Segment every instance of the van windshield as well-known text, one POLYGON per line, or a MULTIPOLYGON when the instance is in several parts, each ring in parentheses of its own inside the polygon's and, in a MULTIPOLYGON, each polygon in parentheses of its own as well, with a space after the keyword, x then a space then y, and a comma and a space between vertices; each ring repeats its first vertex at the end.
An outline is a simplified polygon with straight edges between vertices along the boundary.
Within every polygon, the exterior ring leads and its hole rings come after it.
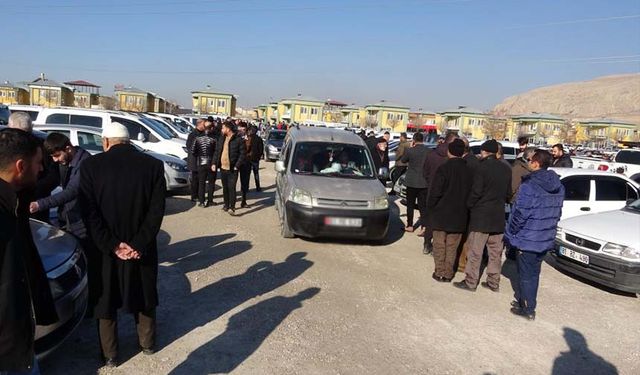
POLYGON ((172 132, 168 130, 166 125, 163 124, 158 121, 142 117, 139 120, 151 128, 163 138, 165 139, 169 139, 173 138, 173 136, 172 132))
POLYGON ((303 142, 296 145, 291 166, 292 172, 296 174, 302 174, 335 177, 360 178, 375 178, 375 175, 370 155, 365 147, 357 145, 317 142, 303 142))

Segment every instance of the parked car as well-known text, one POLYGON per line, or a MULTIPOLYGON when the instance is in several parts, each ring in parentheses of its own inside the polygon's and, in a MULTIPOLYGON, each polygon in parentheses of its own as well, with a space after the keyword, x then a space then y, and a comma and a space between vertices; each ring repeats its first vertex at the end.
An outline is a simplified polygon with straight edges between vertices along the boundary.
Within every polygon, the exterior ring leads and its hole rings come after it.
POLYGON ((635 200, 621 209, 567 219, 559 222, 555 248, 550 257, 553 265, 560 269, 608 287, 627 292, 640 293, 640 200, 635 200))
POLYGON ((171 132, 174 137, 185 140, 185 142, 188 137, 189 131, 185 129, 180 126, 176 125, 169 119, 160 116, 156 114, 144 113, 139 115, 148 119, 152 119, 162 123, 166 128, 169 132, 171 132))
POLYGON ((35 348, 38 359, 42 359, 51 353, 69 337, 81 322, 87 309, 88 295, 87 262, 84 251, 75 237, 45 223, 32 219, 30 223, 34 241, 40 255, 48 279, 58 315, 59 321, 51 325, 43 326, 36 326, 35 337, 35 348))
POLYGON ((284 142, 284 140, 287 134, 287 130, 278 130, 272 129, 268 131, 265 137, 264 154, 265 160, 269 161, 273 161, 279 158, 284 142))
POLYGON ((8 120, 10 115, 10 111, 8 107, 0 104, 0 125, 6 125, 8 124, 8 120))
POLYGON ((386 236, 389 224, 389 207, 387 194, 375 171, 370 152, 360 137, 350 132, 327 128, 309 127, 294 127, 290 131, 279 159, 275 164, 276 176, 276 190, 275 205, 279 215, 282 237, 289 238, 297 235, 305 237, 329 237, 360 238, 370 240, 383 240, 386 236))
MULTIPOLYGON (((516 160, 519 149, 519 144, 516 142, 498 141, 502 146, 504 158, 507 161, 512 164, 516 160)), ((469 146, 473 154, 477 156, 480 155, 482 144, 486 141, 474 141, 470 142, 469 146)))
POLYGON ((106 123, 119 122, 127 128, 131 137, 131 141, 143 149, 177 157, 184 160, 187 156, 186 141, 175 138, 173 134, 166 129, 167 125, 155 120, 143 117, 139 115, 118 111, 111 111, 62 107, 55 108, 44 108, 39 114, 34 124, 39 125, 44 124, 83 125, 100 128, 106 123))
POLYGON ((562 219, 589 214, 619 209, 625 206, 628 201, 640 198, 640 185, 621 174, 613 174, 605 172, 572 168, 551 168, 558 174, 565 189, 565 198, 562 211, 562 219))
MULTIPOLYGON (((57 132, 66 135, 70 140, 72 144, 82 147, 93 155, 103 152, 101 131, 93 127, 78 125, 64 125, 47 124, 43 125, 37 125, 35 129, 47 133, 57 132)), ((168 191, 178 190, 189 186, 190 173, 187 167, 186 162, 175 157, 145 150, 134 144, 141 151, 146 153, 163 162, 164 166, 165 176, 168 191)))
POLYGON ((195 124, 194 124, 189 120, 180 116, 166 113, 160 113, 154 112, 150 114, 152 114, 163 118, 170 121, 178 127, 184 130, 187 134, 195 128, 195 124))
POLYGON ((30 117, 32 121, 35 121, 39 113, 44 107, 40 106, 26 105, 9 105, 9 110, 11 113, 16 112, 23 112, 27 113, 30 117))
POLYGON ((604 171, 623 174, 635 180, 640 179, 640 149, 624 149, 619 151, 613 156, 611 161, 605 160, 601 158, 584 156, 577 156, 571 157, 575 168, 579 168, 586 169, 604 171))

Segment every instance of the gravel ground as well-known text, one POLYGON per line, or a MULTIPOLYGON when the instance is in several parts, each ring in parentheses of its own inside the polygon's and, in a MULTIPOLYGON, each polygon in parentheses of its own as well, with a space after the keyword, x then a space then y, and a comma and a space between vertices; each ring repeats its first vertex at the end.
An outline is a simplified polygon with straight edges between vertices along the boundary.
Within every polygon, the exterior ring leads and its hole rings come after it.
MULTIPOLYGON (((232 372, 242 374, 572 374, 640 374, 640 301, 633 295, 616 293, 569 277, 544 263, 541 280, 537 321, 529 322, 509 314, 515 263, 504 262, 501 290, 498 294, 481 288, 474 294, 432 281, 433 259, 421 253, 422 238, 400 231, 400 218, 395 217, 387 245, 373 246, 357 242, 336 242, 281 238, 273 198, 273 163, 265 163, 261 172, 265 191, 251 194, 251 209, 239 210, 236 218, 222 212, 220 206, 205 208, 193 207, 187 196, 175 196, 167 199, 167 213, 159 236, 160 256, 157 354, 145 357, 137 349, 134 323, 131 316, 120 315, 120 366, 113 370, 100 369, 95 323, 87 318, 71 338, 41 365, 43 374, 203 374, 232 372)), ((394 202, 394 214, 404 213, 404 207, 394 202)))

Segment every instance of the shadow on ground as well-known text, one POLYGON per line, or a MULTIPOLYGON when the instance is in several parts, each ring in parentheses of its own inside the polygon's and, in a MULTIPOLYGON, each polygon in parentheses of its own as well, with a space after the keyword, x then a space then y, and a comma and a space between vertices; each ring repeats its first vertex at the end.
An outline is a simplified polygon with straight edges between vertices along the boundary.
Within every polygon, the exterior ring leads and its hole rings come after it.
POLYGON ((570 351, 560 353, 553 363, 552 375, 571 375, 576 374, 587 375, 591 374, 596 375, 607 375, 618 374, 617 368, 599 355, 591 351, 588 346, 586 338, 578 331, 564 326, 563 331, 563 335, 570 351))

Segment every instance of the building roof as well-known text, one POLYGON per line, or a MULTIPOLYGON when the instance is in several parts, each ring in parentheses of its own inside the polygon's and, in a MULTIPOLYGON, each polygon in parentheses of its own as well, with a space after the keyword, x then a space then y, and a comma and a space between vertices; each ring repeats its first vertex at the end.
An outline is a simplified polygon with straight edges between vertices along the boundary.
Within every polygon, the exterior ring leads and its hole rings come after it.
POLYGON ((216 91, 209 89, 204 89, 202 90, 195 90, 190 93, 193 94, 202 94, 217 95, 221 95, 234 97, 236 96, 230 93, 227 93, 216 91))
POLYGON ((64 82, 64 84, 74 86, 81 86, 98 88, 102 87, 84 80, 75 80, 77 81, 72 81, 64 82))
POLYGON ((312 102, 316 102, 322 104, 326 103, 325 102, 325 101, 317 99, 313 97, 309 96, 298 95, 298 96, 290 98, 286 98, 281 100, 282 102, 289 101, 297 101, 312 102))
POLYGON ((406 110, 408 111, 410 108, 406 106, 397 104, 392 102, 384 101, 384 100, 377 103, 373 104, 366 105, 365 108, 373 107, 390 108, 394 108, 406 110))
POLYGON ((423 111, 417 110, 410 110, 411 115, 412 114, 427 115, 436 115, 436 112, 428 111, 421 110, 423 111))
POLYGON ((330 106, 334 106, 345 107, 348 105, 346 103, 331 99, 327 99, 327 100, 325 103, 330 106))
POLYGON ((472 107, 460 106, 460 107, 443 111, 440 112, 440 114, 469 114, 482 115, 486 115, 485 111, 480 110, 472 107))
POLYGON ((28 82, 28 86, 39 86, 54 87, 72 89, 72 88, 64 84, 49 79, 43 78, 38 78, 33 81, 29 83, 28 82))
POLYGON ((23 82, 14 83, 7 81, 3 81, 5 82, 0 83, 0 87, 17 88, 29 91, 27 84, 26 86, 23 82))
POLYGON ((620 120, 613 119, 609 118, 598 118, 596 119, 588 119, 577 121, 581 124, 586 125, 596 125, 594 124, 603 125, 610 125, 608 124, 614 125, 618 125, 630 127, 634 127, 638 125, 636 124, 620 120))
POLYGON ((524 114, 511 116, 512 119, 517 120, 524 120, 528 119, 533 120, 537 120, 560 121, 565 121, 565 119, 551 114, 545 113, 538 113, 534 112, 532 113, 524 114))
POLYGON ((143 94, 147 95, 148 94, 152 94, 149 92, 135 87, 129 86, 130 87, 126 87, 119 89, 115 90, 115 92, 124 92, 138 94, 143 94))

